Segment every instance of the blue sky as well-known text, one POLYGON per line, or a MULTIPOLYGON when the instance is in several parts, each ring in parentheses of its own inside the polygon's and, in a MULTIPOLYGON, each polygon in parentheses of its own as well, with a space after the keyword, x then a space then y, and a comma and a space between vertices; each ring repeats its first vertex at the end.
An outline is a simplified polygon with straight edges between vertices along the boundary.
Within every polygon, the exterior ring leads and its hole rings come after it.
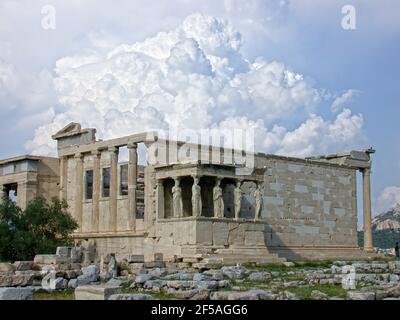
MULTIPOLYGON (((374 157, 372 182, 373 204, 375 213, 388 208, 400 199, 400 149, 399 138, 400 95, 398 75, 400 71, 400 20, 397 15, 400 9, 400 2, 393 0, 373 1, 248 0, 200 1, 181 0, 164 2, 158 1, 118 1, 118 5, 111 1, 99 0, 17 1, 5 0, 0 3, 0 125, 6 133, 0 137, 0 154, 2 158, 25 153, 52 153, 52 144, 46 141, 52 131, 71 120, 98 125, 104 138, 125 133, 120 127, 126 126, 128 132, 166 124, 170 121, 186 121, 190 124, 193 119, 182 118, 184 113, 211 120, 203 125, 257 125, 265 138, 261 143, 266 151, 301 156, 308 154, 301 144, 311 145, 312 154, 343 151, 352 148, 374 147, 377 151, 374 157), (157 104, 161 91, 149 102, 131 86, 123 88, 127 92, 110 102, 103 97, 115 95, 116 82, 128 82, 118 77, 119 71, 106 66, 109 53, 118 48, 134 55, 155 74, 167 65, 169 74, 163 81, 169 81, 175 85, 191 73, 199 73, 205 86, 196 93, 204 100, 209 92, 218 101, 221 97, 209 87, 216 83, 227 89, 231 80, 240 81, 240 89, 248 95, 252 104, 248 106, 231 91, 226 91, 227 101, 231 102, 233 111, 218 103, 209 106, 204 115, 189 98, 174 99, 174 112, 169 113, 157 104), (353 5, 356 10, 356 30, 344 30, 341 25, 341 7, 347 4, 353 5), (147 52, 163 43, 169 48, 170 42, 177 37, 181 40, 175 47, 178 56, 173 60, 167 58, 163 52, 155 59, 147 52), (41 23, 44 16, 41 12, 44 5, 51 5, 55 8, 56 26, 55 30, 43 30, 41 23), (202 57, 214 56, 221 61, 227 60, 227 66, 218 71, 221 75, 215 76, 216 67, 209 69, 202 57), (98 75, 105 91, 93 91, 99 83, 82 93, 79 88, 98 75), (251 96, 258 85, 262 87, 266 73, 273 79, 265 84, 269 96, 251 96), (339 111, 332 112, 332 104, 350 89, 354 93, 351 99, 344 99, 339 111), (303 76, 294 85, 279 77, 287 72, 303 76), (197 60, 183 62, 178 54, 183 51, 193 54, 197 60), (140 46, 143 54, 139 56, 132 52, 136 49, 121 49, 121 44, 140 46), (340 140, 337 126, 344 129, 349 122, 352 129, 340 140), (143 127, 131 129, 129 119, 144 123, 143 127), (159 32, 169 33, 159 37, 151 44, 142 42, 155 36, 159 32), (126 107, 126 100, 138 101, 137 109, 126 107), (189 112, 179 108, 179 103, 195 105, 189 112), (84 58, 94 71, 79 65, 84 58), (203 16, 227 20, 227 25, 218 22, 203 16), (294 141, 293 136, 304 134, 304 140, 294 141), (332 126, 332 130, 314 129, 318 126, 332 126), (269 88, 277 76, 279 84, 269 88), (105 70, 115 77, 104 78, 105 70), (244 72, 239 65, 249 64, 244 72), (235 47, 240 37, 241 47, 235 47), (203 14, 202 18, 188 15, 203 14), (140 109, 145 118, 137 114, 140 109), (274 124, 281 128, 274 131, 274 124), (312 115, 319 117, 316 123, 312 115), (262 74, 261 69, 270 71, 262 74)), ((180 97, 193 90, 197 81, 174 88, 180 97)), ((131 74, 136 83, 144 82, 140 70, 131 74)), ((142 87, 139 92, 148 92, 149 87, 142 87)), ((128 68, 133 68, 133 61, 129 60, 128 68)))

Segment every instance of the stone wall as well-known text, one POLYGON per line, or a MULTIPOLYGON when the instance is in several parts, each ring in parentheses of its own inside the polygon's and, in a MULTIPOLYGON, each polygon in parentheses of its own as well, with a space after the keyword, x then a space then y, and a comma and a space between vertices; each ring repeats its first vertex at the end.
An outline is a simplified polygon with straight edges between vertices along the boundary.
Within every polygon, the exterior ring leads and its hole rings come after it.
POLYGON ((344 167, 317 165, 317 164, 266 158, 259 163, 266 167, 264 178, 264 194, 262 216, 271 228, 270 233, 267 237, 270 241, 270 246, 346 246, 357 247, 357 224, 355 178, 355 171, 344 167))
POLYGON ((28 160, 16 160, 15 162, 11 161, 9 165, 12 166, 16 166, 17 172, 0 175, 0 186, 11 184, 17 184, 17 205, 23 209, 25 208, 27 204, 37 196, 43 196, 48 202, 54 197, 58 197, 59 169, 59 161, 57 158, 45 157, 36 157, 36 159, 28 160), (26 167, 19 164, 22 162, 28 162, 26 167))

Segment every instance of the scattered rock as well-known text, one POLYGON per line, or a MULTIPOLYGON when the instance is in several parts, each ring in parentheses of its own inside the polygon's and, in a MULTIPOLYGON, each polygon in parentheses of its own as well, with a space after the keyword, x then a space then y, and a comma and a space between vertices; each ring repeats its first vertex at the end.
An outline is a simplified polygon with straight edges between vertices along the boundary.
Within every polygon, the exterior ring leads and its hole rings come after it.
POLYGON ((336 265, 332 265, 330 270, 332 274, 337 274, 342 273, 342 269, 341 267, 336 265))
POLYGON ((195 295, 190 298, 190 300, 207 300, 209 298, 210 294, 210 292, 206 290, 199 290, 195 295))
POLYGON ((0 263, 0 272, 14 272, 15 270, 15 265, 14 267, 11 263, 3 262, 4 263, 0 263))
POLYGON ((57 276, 56 272, 52 272, 43 277, 41 284, 43 289, 48 290, 60 290, 68 288, 68 280, 65 279, 57 276))
POLYGON ((248 280, 249 279, 251 281, 266 281, 271 279, 271 274, 268 272, 252 272, 249 276, 248 280))
POLYGON ((117 287, 121 287, 128 284, 129 282, 128 278, 126 277, 119 277, 117 278, 113 278, 109 280, 106 284, 106 286, 117 287))
POLYGON ((189 299, 193 297, 197 294, 199 293, 199 289, 179 290, 181 289, 177 290, 172 288, 168 288, 167 293, 178 299, 189 299))
POLYGON ((313 290, 310 295, 310 298, 313 300, 328 300, 329 296, 327 294, 317 290, 313 290))
POLYGON ((35 274, 36 273, 32 272, 31 273, 19 274, 10 274, 6 273, 0 274, 0 287, 23 287, 32 285, 35 278, 35 274))
POLYGON ((90 265, 86 267, 83 267, 82 270, 82 275, 77 278, 80 279, 86 279, 91 282, 95 282, 98 280, 100 271, 98 266, 96 265, 90 265))
POLYGON ((152 296, 148 294, 112 294, 109 298, 108 300, 157 300, 152 296))
POLYGON ((399 282, 400 280, 400 276, 396 274, 390 274, 389 277, 389 281, 392 282, 399 282))
POLYGON ((193 281, 198 281, 209 280, 210 278, 210 276, 206 274, 202 273, 196 273, 194 274, 193 275, 193 281))
POLYGON ((35 291, 33 288, 19 288, 8 287, 4 288, 0 288, 0 300, 33 300, 33 295, 35 291))
POLYGON ((278 298, 278 300, 301 300, 296 296, 297 295, 293 293, 288 291, 283 291, 285 292, 282 292, 278 298))
POLYGON ((221 288, 227 288, 231 286, 231 284, 229 280, 222 280, 218 281, 218 287, 221 288))
POLYGON ((147 281, 151 279, 151 276, 148 274, 140 274, 137 276, 136 277, 134 282, 137 284, 143 284, 147 281))
POLYGON ((296 265, 292 262, 288 262, 290 261, 286 262, 283 262, 283 265, 287 267, 293 267, 296 265))
POLYGON ((254 290, 243 291, 245 292, 225 291, 221 291, 213 292, 211 295, 211 300, 271 300, 273 299, 273 295, 269 291, 257 289, 252 289, 254 290))
POLYGON ((341 284, 342 284, 342 288, 346 290, 355 290, 357 284, 355 274, 345 274, 347 275, 343 276, 341 284))
POLYGON ((78 300, 107 300, 114 294, 120 293, 122 288, 118 287, 113 287, 101 285, 87 285, 85 286, 78 286, 75 290, 75 299, 78 300))
POLYGON ((170 288, 179 289, 187 289, 196 288, 196 282, 188 280, 170 280, 172 281, 167 281, 166 285, 170 288))
POLYGON ((367 292, 357 291, 348 291, 347 294, 347 298, 350 300, 375 300, 375 292, 371 292, 365 291, 367 292))
POLYGON ((68 288, 70 288, 74 289, 78 287, 78 279, 73 279, 69 280, 68 284, 68 288))
POLYGON ((14 265, 16 271, 25 271, 32 270, 33 264, 34 264, 33 261, 15 261, 13 265, 14 265))
POLYGON ((221 268, 222 274, 233 280, 243 279, 246 275, 247 271, 245 268, 238 266, 225 266, 221 268))

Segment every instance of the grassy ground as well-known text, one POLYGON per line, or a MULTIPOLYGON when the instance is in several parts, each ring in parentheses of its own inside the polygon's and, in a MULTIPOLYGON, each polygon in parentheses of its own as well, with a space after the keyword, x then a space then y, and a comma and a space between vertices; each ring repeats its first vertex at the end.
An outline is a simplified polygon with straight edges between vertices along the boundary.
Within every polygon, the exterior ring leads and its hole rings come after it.
POLYGON ((122 293, 131 294, 148 294, 160 300, 168 300, 175 299, 173 296, 163 292, 154 292, 138 291, 134 289, 128 288, 124 288, 122 291, 122 293))
POLYGON ((292 288, 287 289, 287 291, 291 292, 297 295, 300 299, 305 300, 310 300, 310 295, 313 290, 317 290, 327 294, 328 294, 329 297, 337 296, 335 297, 346 297, 346 293, 347 291, 343 289, 341 285, 317 285, 313 286, 308 286, 292 288))
POLYGON ((34 300, 75 300, 74 291, 73 289, 69 289, 64 291, 44 292, 39 292, 34 294, 34 300))

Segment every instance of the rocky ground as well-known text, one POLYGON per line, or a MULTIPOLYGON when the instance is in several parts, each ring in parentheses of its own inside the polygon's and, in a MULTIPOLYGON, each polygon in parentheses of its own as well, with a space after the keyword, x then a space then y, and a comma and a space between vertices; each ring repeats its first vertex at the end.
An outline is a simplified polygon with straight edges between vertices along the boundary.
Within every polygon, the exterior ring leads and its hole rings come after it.
POLYGON ((134 300, 162 299, 231 300, 296 300, 301 299, 324 300, 400 300, 400 261, 357 261, 309 262, 297 263, 287 262, 281 265, 260 265, 254 264, 231 266, 221 266, 217 262, 199 263, 167 263, 160 261, 148 263, 124 260, 118 263, 113 255, 102 257, 100 264, 84 264, 71 261, 70 257, 66 260, 60 255, 49 255, 36 257, 34 262, 0 263, 0 299, 67 299, 134 300))

